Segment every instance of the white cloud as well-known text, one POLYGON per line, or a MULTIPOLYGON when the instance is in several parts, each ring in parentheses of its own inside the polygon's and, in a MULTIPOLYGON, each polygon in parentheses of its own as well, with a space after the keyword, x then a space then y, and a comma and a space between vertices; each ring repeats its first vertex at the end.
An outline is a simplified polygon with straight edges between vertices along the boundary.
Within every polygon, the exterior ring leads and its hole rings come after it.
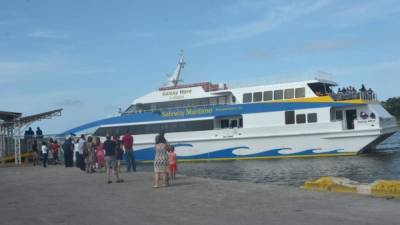
POLYGON ((65 99, 63 100, 58 102, 54 104, 54 106, 61 107, 75 107, 82 106, 84 104, 83 101, 82 101, 78 99, 65 99))
POLYGON ((388 17, 394 15, 400 15, 400 6, 397 0, 382 0, 380 1, 363 1, 357 4, 352 4, 346 5, 341 9, 333 13, 331 18, 332 20, 330 23, 335 26, 346 27, 361 24, 380 19, 388 17))
POLYGON ((376 91, 381 100, 391 97, 395 96, 399 96, 398 87, 399 80, 398 71, 400 71, 400 58, 378 61, 374 63, 365 63, 361 65, 357 65, 344 67, 337 67, 329 69, 337 80, 341 86, 352 85, 360 86, 363 82, 367 87, 370 87, 376 91))
POLYGON ((60 72, 60 69, 64 68, 68 64, 66 59, 53 54, 49 54, 47 55, 38 55, 23 59, 19 60, 0 60, 0 84, 10 83, 29 82, 36 79, 42 79, 50 74, 54 73, 56 74, 60 72))
POLYGON ((49 65, 44 62, 37 62, 19 61, 4 61, 0 62, 0 75, 12 75, 35 71, 43 69, 45 69, 43 68, 49 65))
POLYGON ((240 21, 247 20, 247 22, 238 22, 214 28, 194 31, 194 35, 200 40, 194 44, 194 47, 200 47, 224 42, 249 38, 280 28, 290 27, 295 28, 324 29, 328 27, 342 28, 359 25, 379 20, 395 17, 400 15, 400 6, 397 0, 365 1, 358 2, 342 2, 327 0, 315 0, 293 1, 289 2, 285 1, 263 0, 248 1, 241 0, 221 11, 221 21, 225 22, 230 21, 240 21))
POLYGON ((386 20, 390 21, 391 20, 395 21, 400 14, 400 5, 398 4, 398 0, 379 0, 381 1, 370 0, 358 1, 360 2, 345 1, 341 2, 337 1, 328 8, 321 11, 319 16, 302 22, 302 23, 297 24, 303 28, 314 29, 338 28, 337 29, 346 28, 363 25, 372 22, 386 20))
POLYGON ((67 77, 77 77, 102 74, 115 74, 119 70, 107 65, 97 65, 95 64, 91 65, 83 64, 69 56, 57 53, 47 53, 45 54, 35 54, 27 56, 25 54, 24 59, 16 60, 0 61, 0 84, 14 84, 23 82, 28 83, 34 80, 57 77, 59 79, 67 77))
POLYGON ((27 34, 28 37, 36 38, 53 39, 64 39, 68 38, 68 35, 65 33, 58 32, 47 30, 36 30, 27 34))
POLYGON ((68 73, 75 75, 94 75, 108 73, 117 73, 118 71, 117 69, 108 67, 101 68, 97 66, 96 68, 90 68, 84 69, 74 70, 68 73))
POLYGON ((251 49, 247 52, 246 57, 252 60, 263 60, 271 58, 275 58, 279 56, 295 55, 304 54, 308 54, 318 52, 322 52, 338 50, 343 49, 350 48, 356 43, 354 40, 346 39, 334 39, 330 40, 321 40, 304 44, 294 48, 285 49, 276 51, 269 52, 265 50, 261 49, 251 49))
POLYGON ((378 73, 381 72, 387 72, 386 74, 392 74, 395 73, 397 77, 397 75, 400 70, 400 58, 396 59, 395 59, 380 61, 373 63, 366 63, 362 65, 358 65, 346 68, 336 70, 336 73, 341 74, 351 75, 355 75, 359 74, 375 76, 380 77, 385 74, 383 73, 378 73))
POLYGON ((319 0, 304 2, 297 1, 291 4, 271 4, 267 1, 263 2, 257 2, 257 4, 251 4, 240 2, 241 3, 235 7, 239 8, 242 7, 248 10, 255 10, 260 11, 262 9, 261 15, 259 15, 259 19, 240 24, 238 24, 207 30, 201 30, 195 31, 195 35, 202 39, 193 46, 198 47, 215 44, 228 41, 237 40, 248 38, 270 31, 284 24, 317 11, 329 4, 330 0, 319 0))
POLYGON ((338 39, 336 40, 325 40, 313 42, 305 44, 304 45, 297 48, 295 48, 289 51, 289 52, 299 54, 305 53, 316 52, 331 50, 343 49, 344 48, 351 47, 354 43, 354 41, 350 40, 345 40, 338 39))

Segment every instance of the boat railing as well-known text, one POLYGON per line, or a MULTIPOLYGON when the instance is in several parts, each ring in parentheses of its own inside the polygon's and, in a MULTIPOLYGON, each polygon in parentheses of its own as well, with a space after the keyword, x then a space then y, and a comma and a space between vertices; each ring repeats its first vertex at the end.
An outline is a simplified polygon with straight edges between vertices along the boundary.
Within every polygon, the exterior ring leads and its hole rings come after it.
POLYGON ((240 88, 256 86, 265 85, 271 85, 289 83, 293 83, 306 81, 313 80, 332 80, 330 75, 326 73, 319 72, 313 75, 311 74, 297 74, 295 75, 289 74, 278 76, 268 76, 256 77, 248 79, 233 80, 227 83, 230 88, 240 88))
POLYGON ((376 93, 367 91, 361 91, 363 92, 349 93, 345 93, 341 92, 335 93, 330 93, 330 96, 336 101, 355 100, 360 100, 372 102, 378 102, 378 98, 376 93))

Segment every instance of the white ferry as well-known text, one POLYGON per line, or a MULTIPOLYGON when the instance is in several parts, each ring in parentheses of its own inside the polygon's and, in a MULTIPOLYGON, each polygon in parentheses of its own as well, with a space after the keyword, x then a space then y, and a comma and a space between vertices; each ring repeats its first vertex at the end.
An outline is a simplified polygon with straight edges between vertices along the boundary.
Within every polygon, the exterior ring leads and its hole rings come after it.
POLYGON ((123 135, 128 129, 134 136, 136 161, 152 161, 154 156, 154 142, 156 134, 161 131, 165 131, 166 137, 170 144, 175 146, 177 156, 180 161, 219 160, 272 158, 353 155, 368 151, 396 132, 398 128, 395 118, 388 113, 377 100, 374 93, 370 91, 347 93, 333 91, 336 83, 327 79, 316 79, 287 83, 237 88, 230 89, 226 84, 214 84, 210 82, 180 85, 181 72, 185 63, 181 54, 175 73, 168 80, 167 85, 137 99, 123 112, 117 116, 96 121, 65 131, 63 135, 84 133, 103 137, 107 134, 114 135, 123 135))

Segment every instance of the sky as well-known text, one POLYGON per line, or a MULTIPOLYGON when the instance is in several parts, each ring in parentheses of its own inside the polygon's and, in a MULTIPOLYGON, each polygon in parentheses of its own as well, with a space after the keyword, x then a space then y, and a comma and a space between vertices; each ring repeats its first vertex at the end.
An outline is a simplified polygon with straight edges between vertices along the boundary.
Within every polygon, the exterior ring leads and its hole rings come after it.
POLYGON ((182 73, 184 83, 208 81, 221 82, 237 85, 265 80, 276 81, 311 78, 321 74, 335 80, 341 86, 353 85, 357 87, 363 84, 374 89, 381 100, 400 95, 399 87, 400 79, 400 3, 396 0, 362 0, 358 1, 342 0, 246 0, 192 1, 176 0, 154 1, 121 0, 111 1, 83 0, 0 0, 0 110, 20 112, 29 115, 59 108, 64 109, 61 117, 41 121, 32 125, 41 127, 45 133, 56 134, 79 125, 115 114, 119 108, 127 108, 134 99, 157 89, 166 81, 166 75, 174 71, 179 57, 180 49, 184 50, 186 65, 182 73))

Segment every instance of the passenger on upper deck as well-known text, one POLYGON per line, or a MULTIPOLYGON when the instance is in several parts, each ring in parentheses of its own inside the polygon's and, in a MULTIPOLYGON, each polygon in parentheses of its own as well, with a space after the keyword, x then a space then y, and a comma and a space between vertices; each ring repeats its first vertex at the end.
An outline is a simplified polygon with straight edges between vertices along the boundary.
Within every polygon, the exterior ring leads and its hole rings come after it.
POLYGON ((374 100, 377 98, 376 97, 372 89, 370 88, 367 90, 363 83, 361 87, 358 92, 357 89, 352 86, 345 87, 341 89, 342 88, 338 88, 337 94, 335 94, 331 97, 333 97, 337 100, 350 100, 355 99, 370 100, 374 100))
POLYGON ((361 93, 366 91, 366 89, 364 85, 363 83, 359 91, 361 92, 361 93))

